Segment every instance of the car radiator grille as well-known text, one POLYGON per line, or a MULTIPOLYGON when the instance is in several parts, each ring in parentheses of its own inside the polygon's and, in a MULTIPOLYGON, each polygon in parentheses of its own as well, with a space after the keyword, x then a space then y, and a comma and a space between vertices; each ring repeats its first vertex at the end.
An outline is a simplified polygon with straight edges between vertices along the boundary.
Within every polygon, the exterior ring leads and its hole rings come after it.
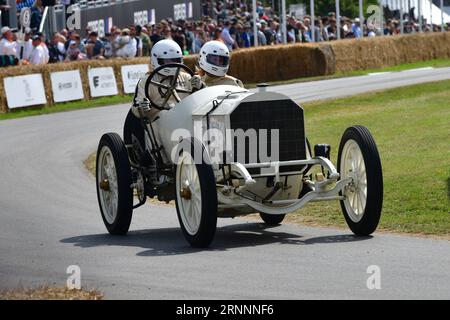
MULTIPOLYGON (((296 104, 292 100, 286 99, 285 100, 267 101, 244 101, 230 114, 230 125, 233 130, 242 129, 244 132, 249 129, 255 129, 257 133, 261 129, 267 129, 268 132, 267 137, 267 154, 270 158, 272 148, 270 134, 270 130, 279 129, 279 141, 278 145, 279 151, 279 161, 297 160, 306 159, 304 120, 304 114, 303 109, 296 104)), ((245 163, 249 163, 250 155, 249 139, 246 139, 245 146, 245 163)), ((238 139, 234 136, 233 151, 233 157, 234 161, 238 161, 237 148, 238 139)), ((300 170, 303 166, 289 166, 280 168, 281 172, 300 170)), ((259 144, 260 136, 258 135, 258 155, 256 155, 258 162, 262 162, 259 156, 259 144)), ((252 174, 259 173, 259 169, 255 170, 249 170, 252 174)))

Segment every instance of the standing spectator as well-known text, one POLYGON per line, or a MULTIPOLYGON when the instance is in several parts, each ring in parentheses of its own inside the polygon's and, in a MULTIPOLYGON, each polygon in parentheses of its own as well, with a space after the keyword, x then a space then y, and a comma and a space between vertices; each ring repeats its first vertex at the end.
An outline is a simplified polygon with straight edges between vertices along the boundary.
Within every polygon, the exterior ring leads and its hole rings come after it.
POLYGON ((105 36, 100 40, 103 42, 104 48, 104 56, 107 60, 108 59, 112 58, 114 54, 113 45, 113 35, 110 33, 106 33, 105 36))
POLYGON ((122 33, 119 39, 119 47, 116 52, 116 56, 118 57, 127 58, 132 58, 136 56, 137 52, 137 42, 135 38, 130 36, 130 30, 126 28, 122 30, 122 33))
POLYGON ((217 20, 225 20, 227 17, 228 16, 226 8, 223 4, 219 2, 215 11, 216 17, 217 15, 217 20))
POLYGON ((315 19, 313 29, 312 27, 312 32, 314 32, 315 40, 316 42, 320 42, 325 41, 328 39, 328 34, 324 32, 324 28, 323 27, 322 22, 320 19, 320 17, 317 18, 319 19, 315 19))
POLYGON ((44 51, 44 55, 45 63, 46 65, 49 61, 49 50, 46 43, 45 36, 43 33, 39 32, 36 35, 41 39, 41 43, 40 44, 44 51))
POLYGON ((86 49, 87 57, 90 59, 104 59, 104 46, 102 41, 98 39, 98 33, 94 31, 89 34, 89 37, 86 45, 86 49))
MULTIPOLYGON (((265 36, 263 32, 261 30, 261 25, 260 23, 256 23, 257 30, 257 34, 258 44, 259 46, 263 46, 267 45, 267 41, 265 36)), ((255 34, 251 33, 251 39, 252 46, 254 43, 254 35, 255 34)))
POLYGON ((233 38, 234 42, 233 49, 239 49, 240 47, 239 43, 240 41, 239 35, 237 30, 237 26, 238 22, 236 18, 233 18, 229 31, 231 37, 233 38))
POLYGON ((296 42, 305 42, 304 32, 306 29, 304 25, 301 21, 297 21, 295 24, 295 27, 294 32, 296 36, 296 42))
POLYGON ((138 25, 136 27, 136 36, 139 37, 140 40, 142 44, 142 56, 149 56, 150 54, 151 46, 151 42, 150 38, 147 34, 147 29, 138 25))
POLYGON ((13 39, 13 34, 8 26, 6 26, 1 29, 2 40, 1 38, 0 43, 0 56, 13 56, 15 57, 17 52, 16 49, 16 43, 13 39))
POLYGON ((32 37, 33 50, 30 56, 29 64, 34 65, 40 65, 45 64, 47 63, 47 59, 46 54, 42 45, 42 40, 40 36, 36 35, 32 37))
POLYGON ((270 21, 270 31, 273 39, 273 43, 275 44, 279 44, 283 42, 282 39, 281 29, 279 23, 274 20, 270 21))
POLYGON ((193 47, 193 53, 199 53, 201 48, 208 40, 206 36, 206 34, 204 30, 200 28, 199 27, 196 31, 195 36, 193 47))
POLYGON ((136 53, 135 57, 140 57, 142 56, 143 48, 143 44, 141 38, 137 35, 137 31, 135 26, 130 26, 129 31, 130 29, 130 37, 134 39, 136 43, 136 53))
POLYGON ((76 41, 72 40, 70 41, 69 42, 69 46, 67 50, 66 59, 66 61, 75 61, 84 60, 86 57, 80 50, 78 45, 76 41))
POLYGON ((223 31, 222 29, 221 37, 223 41, 230 51, 232 50, 235 44, 235 41, 230 34, 230 30, 231 24, 229 20, 225 21, 223 31))
POLYGON ((40 0, 36 0, 31 8, 31 17, 30 28, 35 30, 39 29, 42 18, 44 8, 42 5, 42 1, 40 0))
POLYGON ((172 28, 171 28, 170 24, 166 24, 164 25, 163 23, 163 37, 164 39, 173 40, 172 33, 172 28))
POLYGON ((214 30, 213 34, 212 39, 218 41, 224 42, 223 37, 222 39, 222 35, 223 29, 219 27, 218 27, 214 30))
POLYGON ((51 42, 48 47, 49 51, 49 63, 53 63, 60 62, 65 60, 65 49, 64 44, 62 41, 61 35, 59 33, 55 33, 52 38, 51 42))
POLYGON ((151 42, 153 46, 159 41, 164 39, 164 37, 162 35, 162 25, 163 24, 159 23, 153 28, 153 33, 150 37, 151 42))
POLYGON ((79 34, 75 33, 73 34, 73 38, 75 42, 77 45, 77 47, 81 53, 86 54, 85 46, 81 40, 81 38, 79 34))
POLYGON ((325 27, 327 31, 329 40, 336 40, 337 38, 337 30, 336 19, 333 17, 329 17, 328 21, 329 23, 329 25, 325 27))
POLYGON ((242 43, 241 43, 240 47, 247 48, 251 47, 250 34, 251 28, 250 24, 245 24, 243 28, 241 24, 239 24, 238 27, 238 32, 240 32, 240 38, 242 43))
POLYGON ((31 38, 32 34, 30 28, 26 28, 24 31, 24 39, 21 41, 17 41, 16 48, 16 54, 18 59, 21 60, 29 60, 33 47, 31 38))
POLYGON ((309 17, 305 17, 303 22, 305 29, 303 33, 304 37, 304 41, 307 42, 311 42, 312 40, 312 35, 311 31, 312 27, 311 25, 311 21, 309 17))
POLYGON ((193 50, 195 35, 195 24, 191 22, 189 22, 185 24, 185 31, 184 31, 186 42, 186 49, 187 49, 189 53, 193 53, 194 49, 193 50))
POLYGON ((84 38, 80 41, 84 44, 82 45, 86 45, 89 40, 89 37, 91 33, 93 30, 92 28, 88 26, 85 31, 85 38, 84 38))
POLYGON ((266 20, 262 19, 260 22, 261 27, 261 31, 264 35, 266 40, 265 43, 265 45, 269 45, 273 44, 275 38, 272 31, 271 30, 267 28, 267 24, 266 20))
MULTIPOLYGON (((216 30, 218 27, 213 23, 208 23, 207 28, 208 35, 207 35, 209 39, 214 39, 215 34, 216 30)), ((221 32, 223 31, 221 30, 220 30, 221 32)))
POLYGON ((290 43, 294 43, 296 42, 296 38, 295 29, 291 24, 288 24, 287 27, 287 42, 290 43))
POLYGON ((68 30, 64 28, 65 29, 63 29, 59 32, 61 36, 65 38, 65 39, 69 39, 69 35, 70 35, 68 30))
POLYGON ((118 28, 116 27, 113 29, 111 29, 112 37, 111 44, 113 53, 113 57, 116 57, 117 55, 117 51, 121 46, 120 47, 121 35, 122 31, 118 28))
POLYGON ((178 27, 174 36, 173 35, 173 40, 179 45, 183 52, 186 50, 186 40, 185 36, 181 27, 178 27))
POLYGON ((352 25, 352 31, 354 35, 355 38, 361 38, 362 36, 362 32, 360 24, 360 22, 359 18, 355 18, 354 21, 354 23, 352 25))

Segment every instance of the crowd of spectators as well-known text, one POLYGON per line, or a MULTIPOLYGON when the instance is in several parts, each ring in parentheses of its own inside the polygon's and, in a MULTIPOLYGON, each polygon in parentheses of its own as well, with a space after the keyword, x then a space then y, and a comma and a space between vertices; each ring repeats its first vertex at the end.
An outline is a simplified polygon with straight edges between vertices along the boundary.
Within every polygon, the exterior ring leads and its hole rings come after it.
MULTIPOLYGON (((83 34, 64 29, 47 38, 41 33, 33 31, 38 23, 42 12, 41 0, 18 0, 17 5, 32 6, 32 26, 26 30, 22 38, 18 39, 17 33, 6 26, 1 29, 0 56, 13 56, 23 64, 40 64, 91 59, 129 58, 149 55, 152 45, 162 39, 172 39, 177 42, 186 54, 198 53, 203 44, 210 40, 222 41, 232 50, 251 47, 254 43, 254 34, 252 10, 247 0, 202 1, 202 17, 200 21, 164 19, 155 24, 125 26, 121 28, 114 26, 106 33, 100 37, 96 31, 89 28, 85 29, 83 34)), ((372 37, 382 35, 393 35, 401 33, 399 17, 385 18, 384 28, 379 28, 355 18, 340 17, 340 26, 338 26, 335 13, 331 12, 323 16, 316 16, 313 22, 309 15, 298 18, 291 15, 287 17, 287 43, 332 41, 338 39, 338 27, 340 31, 339 38, 349 38, 372 37)), ((257 17, 256 21, 258 44, 263 46, 283 43, 281 19, 271 7, 264 7, 261 2, 257 2, 257 17)), ((419 27, 415 18, 404 15, 404 33, 419 32, 419 27)), ((425 22, 422 29, 427 32, 441 27, 428 25, 425 22)), ((9 65, 8 61, 1 59, 0 65, 9 65)))

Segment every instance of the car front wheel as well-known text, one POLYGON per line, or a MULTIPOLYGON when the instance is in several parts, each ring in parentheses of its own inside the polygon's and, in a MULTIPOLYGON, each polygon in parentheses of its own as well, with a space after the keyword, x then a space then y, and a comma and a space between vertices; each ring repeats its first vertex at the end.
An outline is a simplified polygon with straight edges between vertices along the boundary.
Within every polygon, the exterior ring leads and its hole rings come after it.
POLYGON ((369 235, 375 231, 378 225, 381 214, 383 198, 383 182, 381 161, 375 141, 367 128, 362 126, 354 126, 349 128, 344 133, 339 148, 337 165, 342 179, 351 178, 352 182, 346 186, 341 194, 345 197, 340 202, 344 216, 349 227, 355 235, 364 236, 369 235))
POLYGON ((213 240, 215 234, 217 222, 217 212, 218 204, 214 172, 211 165, 201 161, 195 164, 193 155, 194 143, 192 143, 190 148, 186 148, 180 151, 176 167, 176 206, 178 218, 184 235, 186 239, 192 247, 208 247, 213 240))

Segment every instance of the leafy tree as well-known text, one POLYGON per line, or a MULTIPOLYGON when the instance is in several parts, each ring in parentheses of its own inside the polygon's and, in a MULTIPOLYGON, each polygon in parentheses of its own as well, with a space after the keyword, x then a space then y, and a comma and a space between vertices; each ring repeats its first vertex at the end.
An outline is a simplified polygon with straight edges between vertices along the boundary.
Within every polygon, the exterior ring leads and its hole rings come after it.
MULTIPOLYGON (((359 0, 340 0, 340 15, 353 18, 359 16, 359 0)), ((315 14, 319 16, 324 16, 331 12, 336 12, 336 4, 334 0, 315 0, 315 14)), ((286 0, 286 6, 288 10, 290 4, 305 4, 307 12, 311 11, 310 10, 310 0, 286 0)), ((375 5, 379 4, 378 0, 363 0, 363 13, 366 18, 367 16, 367 9, 368 5, 375 5)), ((267 1, 263 1, 266 6, 271 6, 273 1, 274 1, 275 9, 277 12, 279 9, 280 0, 266 0, 267 1)))

